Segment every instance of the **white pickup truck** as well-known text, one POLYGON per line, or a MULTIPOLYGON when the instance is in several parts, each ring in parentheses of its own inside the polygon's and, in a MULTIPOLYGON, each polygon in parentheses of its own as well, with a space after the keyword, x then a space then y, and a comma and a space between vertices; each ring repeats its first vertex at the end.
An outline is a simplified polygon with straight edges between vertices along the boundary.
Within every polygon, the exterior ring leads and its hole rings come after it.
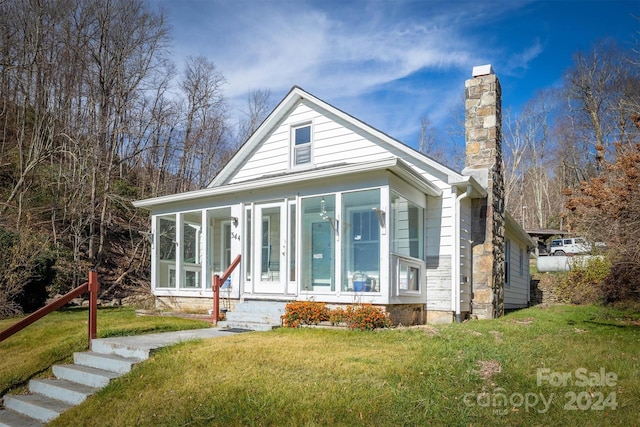
POLYGON ((560 256, 572 255, 577 254, 587 254, 591 252, 591 247, 584 238, 580 237, 574 238, 568 238, 556 239, 552 240, 549 251, 549 255, 560 256))

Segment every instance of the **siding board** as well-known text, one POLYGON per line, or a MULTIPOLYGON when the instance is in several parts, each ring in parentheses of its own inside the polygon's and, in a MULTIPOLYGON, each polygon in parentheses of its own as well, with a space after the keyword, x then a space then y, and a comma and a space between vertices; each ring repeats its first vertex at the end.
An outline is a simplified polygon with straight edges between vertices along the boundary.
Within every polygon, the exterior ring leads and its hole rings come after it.
POLYGON ((428 256, 426 266, 427 300, 427 310, 441 310, 450 311, 452 306, 451 297, 451 256, 446 255, 440 256, 428 256))
POLYGON ((507 230, 505 238, 511 242, 509 265, 510 274, 509 275, 510 279, 508 284, 505 284, 504 293, 505 309, 511 309, 527 307, 529 302, 529 288, 530 284, 529 265, 529 259, 526 244, 518 240, 507 230), (519 268, 522 261, 522 270, 519 268), (519 258, 522 253, 522 260, 519 258))

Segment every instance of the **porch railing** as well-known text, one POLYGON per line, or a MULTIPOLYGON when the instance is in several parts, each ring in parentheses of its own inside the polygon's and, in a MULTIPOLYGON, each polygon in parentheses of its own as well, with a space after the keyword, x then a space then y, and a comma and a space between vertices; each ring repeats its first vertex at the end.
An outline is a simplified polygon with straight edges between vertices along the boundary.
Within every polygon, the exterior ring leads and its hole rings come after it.
POLYGON ((62 307, 74 299, 89 291, 88 345, 91 350, 92 339, 97 338, 97 296, 99 289, 97 271, 91 270, 88 276, 88 281, 56 300, 34 312, 13 325, 1 331, 0 332, 0 342, 6 339, 30 325, 50 313, 62 307))
POLYGON ((213 276, 213 317, 216 324, 219 320, 220 300, 220 288, 222 284, 226 281, 235 269, 239 264, 241 259, 241 255, 238 255, 223 274, 222 276, 215 274, 213 276))

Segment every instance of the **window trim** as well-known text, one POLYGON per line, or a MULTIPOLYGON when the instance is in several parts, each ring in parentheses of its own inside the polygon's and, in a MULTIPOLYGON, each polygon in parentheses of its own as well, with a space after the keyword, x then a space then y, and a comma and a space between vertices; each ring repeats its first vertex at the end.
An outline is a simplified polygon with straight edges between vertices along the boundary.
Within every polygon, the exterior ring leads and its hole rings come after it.
POLYGON ((349 294, 354 293, 381 294, 381 283, 383 264, 384 238, 383 238, 385 227, 381 226, 378 214, 370 209, 379 207, 383 197, 381 187, 371 187, 339 192, 340 208, 343 221, 342 235, 342 241, 337 244, 340 248, 340 260, 341 266, 340 288, 342 293, 349 294), (374 270, 355 270, 355 250, 357 246, 377 244, 377 269, 374 276, 368 276, 374 270), (355 240, 354 216, 367 213, 369 232, 373 231, 377 238, 373 240, 355 240), (346 206, 345 198, 353 195, 375 191, 377 200, 370 205, 352 205, 346 206), (355 290, 355 285, 350 282, 357 276, 361 276, 371 283, 369 290, 355 290), (352 272, 347 267, 353 268, 352 272))
POLYGON ((393 253, 392 256, 395 260, 394 264, 395 276, 394 284, 396 289, 397 295, 402 296, 402 295, 409 296, 420 296, 426 285, 425 277, 426 265, 422 260, 393 253), (414 290, 408 288, 408 282, 405 290, 401 285, 401 268, 402 266, 406 267, 409 272, 412 269, 417 269, 417 281, 418 289, 414 290))
POLYGON ((520 276, 524 276, 524 251, 522 247, 519 247, 519 272, 520 276))
POLYGON ((290 164, 291 168, 302 168, 314 165, 313 164, 314 158, 314 140, 313 123, 309 121, 295 124, 296 125, 291 125, 290 132, 290 164), (309 127, 309 142, 302 144, 296 144, 296 130, 309 127), (309 152, 309 162, 297 163, 296 155, 298 146, 303 147, 308 146, 309 152))
POLYGON ((504 256, 505 254, 505 286, 510 287, 511 285, 511 270, 510 272, 511 264, 511 241, 507 239, 505 239, 504 256))

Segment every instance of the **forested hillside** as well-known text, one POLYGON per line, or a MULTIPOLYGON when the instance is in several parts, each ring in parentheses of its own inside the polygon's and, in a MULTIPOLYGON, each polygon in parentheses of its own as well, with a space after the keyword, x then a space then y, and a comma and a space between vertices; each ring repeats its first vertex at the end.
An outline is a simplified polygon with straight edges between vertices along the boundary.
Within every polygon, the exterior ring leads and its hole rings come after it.
POLYGON ((47 295, 63 292, 85 281, 90 267, 98 270, 106 297, 121 295, 147 285, 149 246, 141 233, 149 230, 148 214, 133 210, 131 200, 198 188, 207 184, 247 135, 254 130, 268 111, 269 92, 257 90, 251 95, 242 124, 230 123, 222 88, 226 79, 210 58, 189 58, 179 66, 170 62, 170 33, 162 15, 148 9, 146 2, 138 0, 103 1, 99 0, 9 0, 0 3, 0 317, 39 306, 47 295))
MULTIPOLYGON (((189 57, 182 65, 171 62, 171 34, 163 16, 141 0, 6 0, 0 2, 0 318, 39 307, 47 296, 66 291, 85 281, 89 268, 98 269, 105 299, 148 290, 149 244, 142 233, 149 231, 148 213, 134 210, 130 201, 204 187, 271 109, 270 92, 256 89, 247 100, 246 113, 240 123, 233 123, 224 94, 225 75, 214 65, 215 58, 189 57)), ((576 53, 573 67, 567 71, 562 87, 538 94, 522 112, 504 111, 503 126, 508 210, 528 228, 563 227, 597 235, 615 248, 634 246, 636 252, 624 254, 640 266, 639 193, 640 56, 637 50, 603 41, 588 52, 576 53), (598 199, 603 194, 610 196, 605 203, 598 199)))

